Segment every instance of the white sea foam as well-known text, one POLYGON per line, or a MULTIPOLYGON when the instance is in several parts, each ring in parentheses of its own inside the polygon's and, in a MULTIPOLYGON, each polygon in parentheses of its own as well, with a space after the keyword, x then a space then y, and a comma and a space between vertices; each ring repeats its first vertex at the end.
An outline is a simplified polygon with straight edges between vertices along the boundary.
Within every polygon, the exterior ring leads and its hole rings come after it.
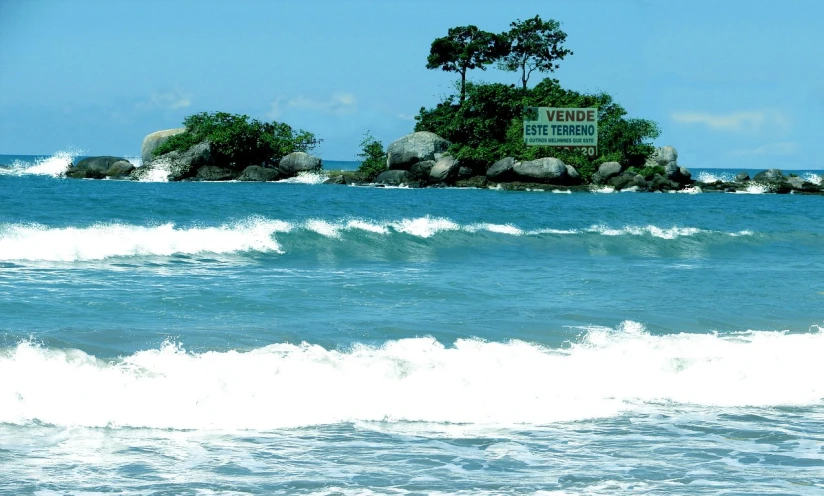
POLYGON ((634 236, 649 235, 659 238, 666 239, 673 239, 685 236, 692 236, 703 231, 692 227, 679 227, 663 228, 652 225, 644 226, 627 226, 617 229, 608 227, 604 225, 592 225, 587 231, 609 236, 634 235, 634 236))
POLYGON ((698 194, 703 192, 703 190, 698 186, 694 185, 678 190, 670 191, 671 193, 686 194, 698 194))
POLYGON ((404 233, 424 238, 428 238, 439 232, 446 231, 453 231, 458 230, 462 227, 451 220, 444 218, 435 218, 427 216, 414 219, 404 219, 397 222, 393 222, 389 224, 395 231, 404 233))
POLYGON ((745 190, 739 190, 734 192, 734 194, 764 194, 770 192, 770 185, 765 184, 750 182, 747 186, 745 190))
POLYGON ((595 193, 613 193, 616 191, 615 188, 609 186, 605 186, 603 187, 590 190, 595 193))
POLYGON ((713 183, 718 181, 729 182, 734 181, 734 176, 732 173, 722 172, 714 172, 702 171, 697 174, 696 180, 701 182, 708 183, 713 183))
POLYGON ((298 173, 298 176, 277 181, 275 182, 282 183, 305 184, 314 185, 320 184, 328 179, 328 175, 324 172, 313 172, 306 171, 298 173))
POLYGON ((821 185, 822 181, 822 176, 818 174, 810 172, 806 173, 802 176, 804 180, 817 185, 821 185))
POLYGON ((247 251, 280 252, 280 246, 272 237, 273 233, 290 229, 288 222, 253 219, 215 227, 200 227, 180 228, 171 223, 150 227, 119 224, 97 224, 87 227, 50 228, 37 224, 28 225, 18 224, 0 225, 0 260, 35 261, 64 261, 99 260, 112 257, 147 255, 152 256, 166 256, 178 254, 215 253, 229 253, 247 251))
POLYGON ((71 149, 66 151, 60 151, 48 157, 38 159, 33 162, 17 161, 13 162, 9 168, 0 168, 0 174, 19 175, 42 175, 58 177, 66 173, 67 169, 77 157, 82 155, 84 151, 77 149, 71 149))
POLYGON ((284 253, 277 234, 310 231, 329 239, 343 240, 348 233, 359 232, 375 236, 387 236, 399 233, 420 238, 429 238, 450 232, 479 233, 483 232, 504 236, 572 235, 595 234, 606 236, 648 236, 669 240, 703 233, 726 234, 730 236, 746 236, 754 233, 747 230, 731 233, 679 226, 663 227, 653 225, 612 227, 605 225, 595 225, 582 229, 561 229, 549 227, 525 229, 515 225, 480 222, 462 225, 448 218, 425 216, 391 221, 379 221, 363 219, 310 219, 303 221, 285 221, 256 217, 218 226, 179 227, 172 223, 152 226, 133 225, 114 223, 100 223, 85 227, 52 227, 36 224, 0 224, 0 261, 54 261, 67 262, 131 256, 168 256, 177 254, 216 253, 222 254, 249 251, 284 253))
POLYGON ((137 175, 140 182, 167 182, 169 181, 168 177, 171 171, 171 163, 167 160, 159 159, 152 162, 152 166, 143 173, 137 175))
POLYGON ((22 424, 34 421, 57 425, 120 426, 186 429, 268 429, 358 421, 416 421, 495 425, 540 424, 616 415, 652 404, 708 405, 729 407, 819 404, 824 398, 824 333, 797 334, 751 331, 728 335, 702 334, 649 335, 639 323, 626 322, 615 329, 592 328, 570 346, 552 349, 520 341, 502 343, 463 339, 447 347, 428 337, 390 341, 379 347, 356 345, 350 350, 329 350, 313 344, 275 344, 246 352, 231 351, 194 354, 172 344, 106 362, 80 351, 51 349, 25 342, 0 353, 0 423, 22 424))

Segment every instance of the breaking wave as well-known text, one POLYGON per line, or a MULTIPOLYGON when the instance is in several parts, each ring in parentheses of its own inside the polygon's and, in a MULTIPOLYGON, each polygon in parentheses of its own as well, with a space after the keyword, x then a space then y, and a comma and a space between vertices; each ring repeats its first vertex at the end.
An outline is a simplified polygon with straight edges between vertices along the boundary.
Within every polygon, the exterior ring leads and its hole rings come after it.
POLYGON ((145 226, 115 223, 99 223, 84 227, 50 227, 38 224, 0 224, 0 261, 53 261, 64 262, 105 259, 112 257, 188 255, 202 253, 223 254, 245 252, 262 252, 285 253, 277 237, 313 233, 329 239, 342 239, 346 233, 357 233, 376 236, 393 236, 404 235, 425 240, 449 233, 526 237, 593 235, 612 237, 622 236, 643 237, 671 240, 699 235, 728 237, 753 236, 752 230, 726 233, 690 227, 629 226, 613 227, 601 224, 579 229, 565 229, 549 228, 527 229, 510 224, 474 223, 462 225, 450 219, 426 216, 394 221, 377 221, 358 219, 334 221, 319 219, 291 222, 254 217, 223 225, 182 227, 170 222, 152 226, 145 226))
POLYGON ((36 159, 32 162, 16 160, 7 168, 0 168, 0 174, 17 175, 39 175, 57 177, 64 175, 68 168, 76 158, 83 155, 83 151, 78 149, 72 149, 65 151, 60 151, 50 156, 36 159))
POLYGON ((797 405, 818 405, 824 398, 824 333, 790 334, 783 332, 751 331, 723 335, 701 334, 650 335, 640 323, 628 321, 615 328, 589 328, 578 341, 556 349, 520 341, 494 342, 461 338, 448 347, 429 337, 389 341, 381 346, 355 345, 348 349, 328 349, 312 344, 275 344, 248 351, 189 353, 174 342, 115 360, 104 360, 75 349, 51 349, 26 341, 0 353, 0 423, 25 424, 33 421, 66 426, 171 428, 176 429, 270 429, 360 421, 412 421, 504 425, 541 424, 618 415, 650 405, 704 405, 728 407, 797 405))

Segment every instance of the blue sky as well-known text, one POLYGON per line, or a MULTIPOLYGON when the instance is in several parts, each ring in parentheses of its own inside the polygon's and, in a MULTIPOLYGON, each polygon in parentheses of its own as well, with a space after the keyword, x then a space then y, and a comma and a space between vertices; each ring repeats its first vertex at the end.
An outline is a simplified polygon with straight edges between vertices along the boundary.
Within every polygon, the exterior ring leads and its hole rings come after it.
MULTIPOLYGON (((504 32, 511 21, 538 15, 560 21, 568 36, 566 46, 574 51, 554 74, 564 86, 581 91, 607 91, 634 116, 656 120, 664 132, 655 144, 676 146, 682 166, 701 167, 824 169, 820 147, 824 106, 824 31, 817 25, 824 17, 824 1, 647 0, 493 1, 473 0, 305 1, 0 0, 0 154, 46 154, 74 147, 91 154, 137 155, 143 137, 151 131, 179 126, 184 116, 195 112, 219 110, 282 121, 314 132, 325 141, 317 152, 325 159, 352 160, 367 129, 386 144, 409 132, 420 106, 432 106, 453 89, 455 74, 425 69, 430 43, 453 26, 474 24, 488 31, 504 32)), ((470 71, 470 80, 517 83, 519 76, 493 69, 470 71)))

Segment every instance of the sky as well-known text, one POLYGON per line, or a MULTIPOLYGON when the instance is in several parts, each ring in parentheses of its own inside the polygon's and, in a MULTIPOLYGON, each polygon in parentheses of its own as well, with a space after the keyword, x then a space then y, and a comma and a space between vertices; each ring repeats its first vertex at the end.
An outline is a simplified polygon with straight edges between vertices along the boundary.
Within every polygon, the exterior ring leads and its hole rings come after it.
MULTIPOLYGON (((824 31, 818 25, 824 17, 824 0, 689 0, 437 0, 305 0, 301 1, 125 0, 0 0, 0 154, 47 154, 78 148, 88 155, 138 156, 143 137, 150 132, 180 126, 185 116, 202 111, 223 111, 283 122, 313 132, 324 141, 315 153, 328 160, 354 160, 366 131, 387 144, 414 130, 414 115, 453 92, 457 74, 424 68, 431 43, 451 27, 473 24, 487 31, 504 32, 512 21, 538 16, 559 21, 572 51, 553 75, 565 87, 582 92, 608 92, 634 117, 656 120, 663 132, 654 144, 676 146, 679 164, 689 167, 823 169, 820 146, 824 129, 820 117, 824 111, 824 31)), ((518 74, 491 68, 468 72, 471 81, 518 83, 518 74)))

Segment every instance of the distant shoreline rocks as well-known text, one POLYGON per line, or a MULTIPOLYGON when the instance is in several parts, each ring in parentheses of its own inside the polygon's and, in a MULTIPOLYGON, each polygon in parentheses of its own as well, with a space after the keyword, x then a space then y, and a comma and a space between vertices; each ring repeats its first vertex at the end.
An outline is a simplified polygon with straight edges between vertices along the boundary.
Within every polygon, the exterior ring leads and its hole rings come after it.
POLYGON ((751 178, 747 172, 741 172, 730 181, 701 181, 693 178, 691 171, 677 163, 678 153, 673 146, 658 147, 642 168, 626 167, 617 162, 602 162, 586 182, 576 168, 556 158, 549 157, 521 162, 512 157, 505 157, 492 164, 483 174, 471 169, 449 154, 450 142, 431 132, 417 132, 406 135, 390 144, 387 149, 386 168, 374 181, 366 181, 359 171, 324 171, 321 158, 303 152, 294 152, 285 156, 276 164, 223 164, 215 157, 208 140, 198 143, 183 151, 174 151, 154 157, 154 150, 171 137, 183 132, 185 127, 154 132, 144 138, 141 149, 143 165, 137 168, 125 158, 110 156, 88 157, 70 165, 64 176, 79 179, 107 179, 140 180, 161 175, 170 181, 215 181, 270 182, 293 178, 305 173, 324 173, 328 177, 323 183, 338 185, 402 186, 412 188, 452 187, 522 191, 567 191, 730 192, 747 192, 824 194, 824 186, 806 180, 793 174, 785 175, 779 168, 761 171, 751 178))

